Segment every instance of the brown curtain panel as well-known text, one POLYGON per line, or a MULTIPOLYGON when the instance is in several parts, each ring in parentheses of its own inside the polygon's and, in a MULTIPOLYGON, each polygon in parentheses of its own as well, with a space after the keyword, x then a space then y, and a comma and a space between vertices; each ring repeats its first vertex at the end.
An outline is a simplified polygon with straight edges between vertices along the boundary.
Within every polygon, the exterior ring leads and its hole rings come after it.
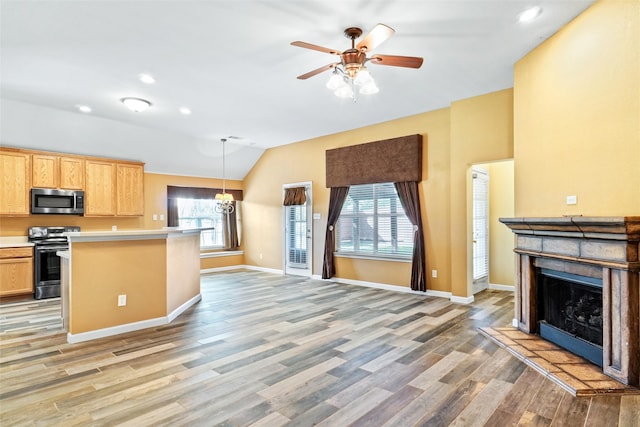
POLYGON ((167 226, 172 227, 177 227, 179 224, 179 220, 177 199, 169 198, 167 200, 167 226))
POLYGON ((348 193, 349 187, 332 187, 330 191, 330 196, 327 220, 327 225, 325 241, 324 256, 322 278, 325 279, 329 279, 335 275, 334 253, 335 247, 335 225, 338 220, 344 203, 348 193))
POLYGON ((237 222, 237 202, 233 202, 234 210, 232 213, 223 213, 223 230, 224 250, 236 250, 239 246, 239 242, 237 222))
POLYGON ((300 205, 304 205, 306 201, 306 191, 305 187, 297 187, 293 188, 286 188, 284 198, 283 205, 285 206, 300 205))
POLYGON ((406 214, 408 218, 414 226, 414 245, 412 261, 411 286, 411 290, 426 292, 426 280, 425 275, 426 269, 424 236, 421 216, 418 186, 418 182, 395 182, 395 187, 406 214))

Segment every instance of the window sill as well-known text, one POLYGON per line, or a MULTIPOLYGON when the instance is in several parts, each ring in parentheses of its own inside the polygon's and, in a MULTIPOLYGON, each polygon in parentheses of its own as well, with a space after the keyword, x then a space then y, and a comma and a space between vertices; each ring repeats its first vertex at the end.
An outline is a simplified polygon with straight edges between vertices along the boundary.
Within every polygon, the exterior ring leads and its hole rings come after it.
POLYGON ((241 250, 237 250, 231 251, 218 250, 220 251, 212 252, 201 252, 200 257, 201 259, 206 258, 226 257, 230 256, 243 255, 245 251, 241 250))
POLYGON ((412 257, 408 257, 386 256, 378 254, 374 255, 355 253, 334 252, 334 257, 343 258, 362 259, 378 261, 386 261, 395 262, 412 263, 412 257))

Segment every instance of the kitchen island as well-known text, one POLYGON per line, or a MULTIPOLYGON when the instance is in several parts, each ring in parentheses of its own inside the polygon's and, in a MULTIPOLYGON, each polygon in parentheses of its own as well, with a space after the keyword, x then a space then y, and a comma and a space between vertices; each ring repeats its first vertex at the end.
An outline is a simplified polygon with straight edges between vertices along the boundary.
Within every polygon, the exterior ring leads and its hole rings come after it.
POLYGON ((69 251, 60 252, 62 269, 61 297, 63 325, 67 333, 67 341, 73 343, 85 341, 161 325, 169 323, 183 312, 201 299, 200 288, 200 229, 165 228, 157 230, 95 231, 65 233, 69 242, 69 251))

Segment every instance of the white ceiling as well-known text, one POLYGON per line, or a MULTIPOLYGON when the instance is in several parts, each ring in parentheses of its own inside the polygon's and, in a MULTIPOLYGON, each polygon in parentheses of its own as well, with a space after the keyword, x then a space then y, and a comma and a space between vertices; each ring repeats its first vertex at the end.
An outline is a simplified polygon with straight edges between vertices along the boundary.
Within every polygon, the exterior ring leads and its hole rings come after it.
MULTIPOLYGON (((92 107, 91 115, 173 135, 149 150, 148 144, 141 144, 138 157, 154 172, 183 174, 191 169, 197 175, 210 175, 205 169, 192 169, 199 163, 198 150, 190 150, 188 144, 219 143, 221 137, 236 136, 229 149, 235 153, 232 178, 243 178, 264 149, 449 106, 451 102, 513 86, 513 64, 591 4, 594 0, 467 0, 407 0, 187 1, 0 0, 1 98, 80 114, 74 106, 81 103, 92 107), (366 32, 380 21, 396 29, 396 33, 372 53, 425 57, 420 70, 374 65, 368 67, 381 90, 378 94, 358 97, 357 102, 337 98, 325 87, 330 71, 302 81, 295 76, 335 61, 335 56, 289 45, 291 41, 299 40, 339 50, 351 47, 342 32, 346 27, 359 26, 366 32), (118 100, 127 95, 151 100, 153 107, 144 113, 131 113, 118 100), (518 24, 517 15, 531 4, 541 5, 544 11, 537 20, 527 24, 518 24), (139 73, 150 73, 158 80, 153 86, 139 82, 139 73), (194 112, 186 117, 177 111, 184 105, 194 112), (180 149, 184 156, 170 155, 180 149)), ((109 155, 108 148, 87 145, 84 154, 109 155)), ((219 171, 211 171, 210 176, 220 176, 219 171)))

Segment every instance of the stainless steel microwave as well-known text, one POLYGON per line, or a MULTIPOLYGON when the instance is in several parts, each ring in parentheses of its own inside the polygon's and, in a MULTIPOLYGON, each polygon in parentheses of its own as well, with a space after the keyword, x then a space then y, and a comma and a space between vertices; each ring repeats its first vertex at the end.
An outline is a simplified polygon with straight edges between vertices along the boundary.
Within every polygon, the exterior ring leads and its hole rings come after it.
POLYGON ((31 188, 31 214, 45 214, 84 215, 84 191, 80 190, 65 190, 37 188, 31 188))

